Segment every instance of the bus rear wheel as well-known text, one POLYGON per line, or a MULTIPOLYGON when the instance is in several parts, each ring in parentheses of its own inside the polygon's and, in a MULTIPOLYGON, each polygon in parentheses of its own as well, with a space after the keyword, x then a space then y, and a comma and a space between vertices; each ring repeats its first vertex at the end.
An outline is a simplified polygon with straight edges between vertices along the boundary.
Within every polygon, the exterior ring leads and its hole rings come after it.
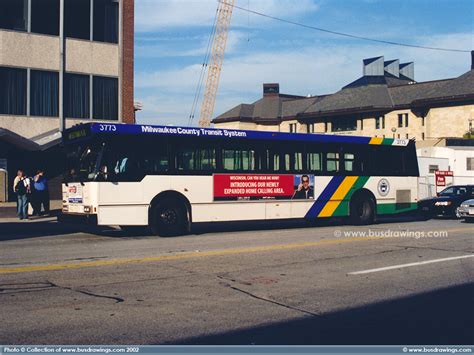
POLYGON ((351 201, 350 207, 350 218, 352 223, 356 225, 365 225, 372 224, 375 220, 375 204, 372 198, 362 195, 363 196, 358 196, 351 201))
POLYGON ((153 234, 163 237, 171 237, 185 234, 187 229, 186 227, 188 223, 186 207, 180 202, 172 199, 165 199, 158 202, 153 208, 151 214, 151 230, 153 234))

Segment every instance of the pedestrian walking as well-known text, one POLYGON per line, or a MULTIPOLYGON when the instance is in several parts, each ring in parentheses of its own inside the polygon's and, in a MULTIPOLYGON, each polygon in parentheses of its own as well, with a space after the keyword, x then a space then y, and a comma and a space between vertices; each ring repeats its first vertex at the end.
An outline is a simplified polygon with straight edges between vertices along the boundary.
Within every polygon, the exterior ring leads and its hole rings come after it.
POLYGON ((50 203, 48 186, 46 177, 43 170, 38 170, 34 178, 34 197, 33 214, 38 216, 42 214, 41 211, 43 209, 45 214, 49 214, 50 203))
POLYGON ((17 175, 14 180, 13 189, 14 193, 16 193, 17 197, 17 214, 20 220, 28 219, 28 196, 30 189, 29 179, 25 175, 22 169, 17 171, 17 175))

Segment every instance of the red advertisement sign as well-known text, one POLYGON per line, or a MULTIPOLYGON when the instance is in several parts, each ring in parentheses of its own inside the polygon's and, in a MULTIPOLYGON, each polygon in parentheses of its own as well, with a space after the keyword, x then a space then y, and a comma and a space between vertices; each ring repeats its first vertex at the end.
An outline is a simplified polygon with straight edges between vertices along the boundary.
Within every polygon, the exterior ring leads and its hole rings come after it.
POLYGON ((294 184, 295 180, 295 175, 254 174, 214 174, 214 200, 254 199, 277 198, 291 199, 295 190, 294 184))
POLYGON ((446 186, 446 179, 444 175, 436 175, 436 186, 446 186))
POLYGON ((452 178, 453 174, 453 171, 446 171, 439 170, 435 171, 435 176, 451 176, 452 178))

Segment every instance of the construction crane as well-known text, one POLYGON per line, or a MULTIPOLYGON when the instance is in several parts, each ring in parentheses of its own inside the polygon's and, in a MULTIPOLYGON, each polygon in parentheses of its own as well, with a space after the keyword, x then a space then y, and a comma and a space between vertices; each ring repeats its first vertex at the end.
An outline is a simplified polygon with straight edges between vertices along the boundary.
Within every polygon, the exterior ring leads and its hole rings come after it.
POLYGON ((215 25, 211 54, 209 60, 208 70, 206 84, 201 109, 199 123, 199 127, 209 127, 211 122, 215 104, 224 57, 234 2, 234 0, 219 0, 217 12, 217 17, 215 25))

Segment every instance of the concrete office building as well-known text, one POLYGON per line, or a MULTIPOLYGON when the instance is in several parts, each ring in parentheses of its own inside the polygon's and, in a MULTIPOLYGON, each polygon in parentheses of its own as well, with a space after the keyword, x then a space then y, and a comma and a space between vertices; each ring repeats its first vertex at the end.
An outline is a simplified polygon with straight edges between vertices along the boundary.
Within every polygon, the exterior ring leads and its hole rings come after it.
POLYGON ((134 51, 134 0, 0 0, 0 168, 9 172, 9 181, 18 167, 33 170, 38 167, 59 171, 59 165, 50 166, 51 156, 37 153, 47 151, 56 156, 53 151, 59 142, 61 122, 65 122, 65 128, 86 121, 95 120, 134 123, 133 85, 134 51))

